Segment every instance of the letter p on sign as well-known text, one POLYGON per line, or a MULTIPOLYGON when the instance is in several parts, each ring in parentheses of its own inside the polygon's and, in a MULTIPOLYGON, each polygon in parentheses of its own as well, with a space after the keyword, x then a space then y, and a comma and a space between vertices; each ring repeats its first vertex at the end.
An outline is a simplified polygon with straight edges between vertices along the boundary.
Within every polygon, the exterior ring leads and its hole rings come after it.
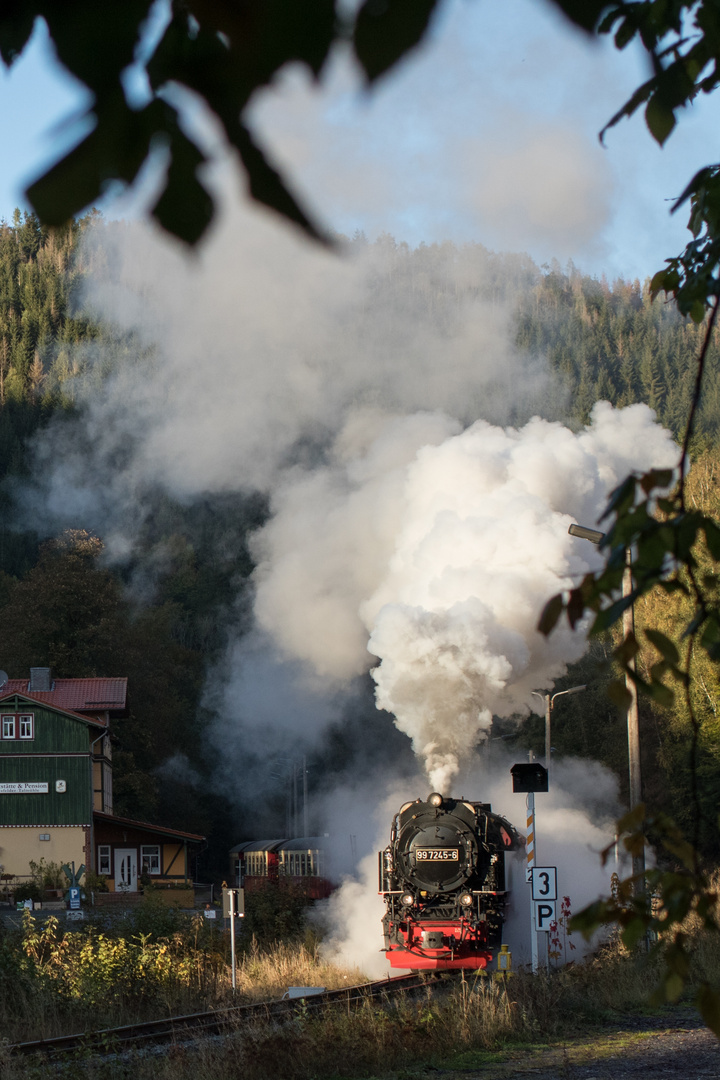
POLYGON ((549 931, 550 925, 556 921, 556 905, 555 901, 534 901, 535 924, 536 932, 549 931))

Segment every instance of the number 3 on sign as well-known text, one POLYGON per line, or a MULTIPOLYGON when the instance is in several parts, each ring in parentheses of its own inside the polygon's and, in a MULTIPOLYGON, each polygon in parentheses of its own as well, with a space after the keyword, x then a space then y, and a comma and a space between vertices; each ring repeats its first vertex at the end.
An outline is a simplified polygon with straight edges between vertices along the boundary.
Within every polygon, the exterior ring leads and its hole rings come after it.
POLYGON ((534 867, 531 871, 531 879, 532 899, 538 901, 549 901, 557 899, 557 871, 555 867, 534 867))

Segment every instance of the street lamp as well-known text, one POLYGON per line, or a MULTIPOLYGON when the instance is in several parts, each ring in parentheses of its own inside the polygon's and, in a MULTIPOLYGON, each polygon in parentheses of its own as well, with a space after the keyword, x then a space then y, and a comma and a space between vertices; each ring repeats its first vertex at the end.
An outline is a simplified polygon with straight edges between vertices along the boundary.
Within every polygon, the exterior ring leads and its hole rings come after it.
MULTIPOLYGON (((631 809, 642 801, 638 703, 637 685, 633 677, 635 670, 635 660, 632 656, 627 662, 625 677, 626 688, 629 695, 627 710, 628 745, 629 765, 629 800, 631 809)), ((598 546, 606 534, 599 531, 573 524, 568 529, 569 534, 588 540, 598 546)), ((633 876, 638 883, 638 892, 644 891, 645 858, 644 845, 640 852, 632 858, 633 876)), ((622 598, 630 597, 632 593, 632 562, 630 548, 626 548, 622 587, 622 598)), ((631 602, 623 612, 623 634, 625 641, 634 633, 634 606, 631 602)))
POLYGON ((552 695, 549 693, 532 692, 533 696, 537 696, 544 700, 545 706, 545 766, 550 777, 552 771, 551 764, 551 715, 555 699, 560 696, 578 693, 587 689, 587 684, 582 684, 566 690, 559 691, 552 695))

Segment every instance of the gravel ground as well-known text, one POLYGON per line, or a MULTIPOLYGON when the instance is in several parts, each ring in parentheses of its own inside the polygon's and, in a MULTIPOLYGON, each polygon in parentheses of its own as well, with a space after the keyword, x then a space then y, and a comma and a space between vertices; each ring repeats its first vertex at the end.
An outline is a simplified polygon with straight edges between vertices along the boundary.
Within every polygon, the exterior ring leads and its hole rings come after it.
POLYGON ((462 1070, 439 1070, 438 1080, 530 1080, 658 1080, 720 1080, 720 1043, 715 1035, 705 1028, 697 1015, 685 1009, 678 1009, 657 1019, 629 1018, 626 1025, 611 1032, 593 1033, 588 1039, 536 1050, 519 1050, 462 1070))

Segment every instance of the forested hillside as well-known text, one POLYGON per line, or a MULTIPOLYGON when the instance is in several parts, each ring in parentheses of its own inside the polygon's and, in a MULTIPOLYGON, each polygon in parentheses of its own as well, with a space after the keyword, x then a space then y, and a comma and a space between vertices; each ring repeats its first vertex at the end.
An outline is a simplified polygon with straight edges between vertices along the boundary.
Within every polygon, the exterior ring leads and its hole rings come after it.
MULTIPOLYGON (((101 380, 127 357, 137 358, 133 343, 79 315, 78 297, 83 278, 91 271, 80 242, 87 228, 97 230, 102 248, 103 221, 93 214, 64 230, 43 230, 34 217, 17 215, 0 227, 0 665, 13 677, 26 676, 31 665, 51 665, 57 676, 128 675, 131 715, 114 725, 116 811, 214 835, 217 854, 212 869, 222 874, 224 854, 240 828, 222 794, 214 793, 211 756, 197 736, 209 719, 201 709, 204 675, 221 654, 229 628, 241 633, 248 616, 247 582, 253 567, 248 540, 268 512, 265 493, 213 495, 181 505, 156 491, 133 550, 124 560, 105 561, 102 541, 79 519, 74 531, 51 539, 19 527, 33 434, 52 419, 79 425, 84 407, 77 389, 85 377, 101 380)), ((537 266, 526 256, 494 254, 478 244, 407 247, 386 236, 369 246, 376 258, 365 304, 379 314, 391 307, 428 314, 449 338, 458 331, 465 303, 476 298, 507 312, 516 349, 546 362, 553 376, 554 414, 576 425, 585 422, 594 402, 605 398, 617 406, 646 401, 676 436, 684 429, 702 330, 637 282, 604 282, 585 276, 573 266, 537 266)), ((553 743, 559 753, 598 758, 613 767, 625 784, 626 758, 624 722, 600 691, 609 673, 597 665, 609 651, 601 643, 557 688, 587 682, 594 691, 563 700, 556 713, 553 743)), ((648 798, 659 801, 670 795, 681 818, 687 782, 687 720, 681 708, 664 713, 643 704, 643 768, 648 798)), ((694 497, 719 510, 720 370, 715 339, 695 442, 694 497)), ((720 778, 716 733, 720 680, 708 667, 696 690, 707 719, 703 740, 702 783, 708 806, 716 804, 720 778)), ((311 784, 319 790, 333 771, 348 768, 358 750, 339 720, 325 749, 310 763, 311 784)), ((658 611, 648 604, 638 617, 658 621, 671 633, 680 616, 673 609, 658 611)), ((276 799, 262 812, 284 830, 285 788, 280 779, 276 799)), ((542 747, 541 721, 532 719, 520 729, 516 742, 542 747)), ((376 720, 369 685, 363 707, 368 732, 376 720)), ((349 245, 366 254, 368 243, 359 235, 349 245)), ((393 730, 393 748, 401 755, 404 739, 393 730)), ((246 833, 260 819, 247 812, 246 833)), ((719 854, 707 835, 706 850, 719 854)))

